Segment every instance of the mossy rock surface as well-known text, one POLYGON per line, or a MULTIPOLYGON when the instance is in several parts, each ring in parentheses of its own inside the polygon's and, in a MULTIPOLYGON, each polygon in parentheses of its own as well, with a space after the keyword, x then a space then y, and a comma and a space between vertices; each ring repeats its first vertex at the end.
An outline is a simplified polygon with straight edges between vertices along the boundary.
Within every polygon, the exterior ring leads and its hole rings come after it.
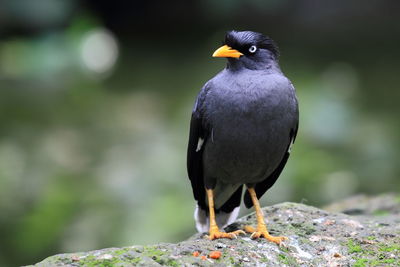
MULTIPOLYGON (((325 210, 297 203, 285 203, 263 208, 270 231, 273 235, 285 235, 290 239, 282 246, 278 246, 263 239, 253 240, 248 235, 239 237, 233 240, 224 239, 209 241, 200 234, 196 234, 188 240, 175 244, 159 244, 148 246, 134 246, 122 248, 109 248, 100 250, 56 255, 39 262, 34 266, 359 266, 400 266, 400 198, 392 193, 375 197, 360 196, 328 206, 325 210), (220 259, 213 259, 209 257, 210 252, 218 250, 222 253, 220 259), (195 251, 199 252, 199 257, 192 256, 195 251)), ((232 230, 256 224, 254 213, 237 220, 225 230, 232 230)))

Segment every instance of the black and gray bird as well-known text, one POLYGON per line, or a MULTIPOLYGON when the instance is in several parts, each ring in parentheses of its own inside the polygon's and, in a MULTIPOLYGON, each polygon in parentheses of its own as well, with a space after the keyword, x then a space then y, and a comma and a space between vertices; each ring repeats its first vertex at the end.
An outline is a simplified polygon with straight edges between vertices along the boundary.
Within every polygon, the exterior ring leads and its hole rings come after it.
POLYGON ((208 237, 212 240, 218 238, 231 238, 244 232, 240 230, 228 234, 219 230, 237 219, 244 185, 248 188, 244 196, 245 207, 249 208, 254 205, 258 223, 257 228, 248 227, 244 229, 252 234, 252 238, 263 237, 278 244, 286 238, 271 236, 268 232, 258 200, 276 181, 288 160, 291 147, 296 137, 298 126, 298 105, 294 88, 289 79, 284 76, 278 64, 278 49, 274 42, 263 34, 249 31, 230 31, 225 35, 224 45, 214 52, 213 57, 226 57, 228 61, 226 67, 204 85, 197 98, 192 113, 187 158, 188 173, 197 203, 195 214, 196 226, 199 232, 209 232, 208 237))

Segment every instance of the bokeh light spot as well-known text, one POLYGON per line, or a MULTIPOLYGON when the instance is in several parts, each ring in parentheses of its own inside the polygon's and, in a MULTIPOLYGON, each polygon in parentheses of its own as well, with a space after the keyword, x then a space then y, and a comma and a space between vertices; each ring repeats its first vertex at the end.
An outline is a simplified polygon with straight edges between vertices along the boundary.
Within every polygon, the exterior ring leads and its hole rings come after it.
POLYGON ((118 46, 117 41, 113 34, 107 30, 103 28, 98 28, 88 32, 83 38, 81 49, 81 57, 84 65, 89 71, 100 74, 105 73, 111 70, 115 64, 117 60, 118 56, 118 46))

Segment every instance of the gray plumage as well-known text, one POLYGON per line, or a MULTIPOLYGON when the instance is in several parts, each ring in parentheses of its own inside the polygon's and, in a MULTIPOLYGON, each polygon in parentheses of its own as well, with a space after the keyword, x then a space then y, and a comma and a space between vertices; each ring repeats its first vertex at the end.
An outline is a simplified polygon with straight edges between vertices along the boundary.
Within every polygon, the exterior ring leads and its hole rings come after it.
MULTIPOLYGON (((199 213, 207 214, 207 203, 205 195, 205 188, 214 189, 215 206, 217 214, 228 214, 240 205, 243 185, 255 186, 258 199, 273 185, 285 165, 290 152, 289 149, 296 136, 298 125, 298 106, 294 88, 291 83, 280 70, 277 60, 278 54, 277 49, 272 40, 258 33, 250 32, 232 32, 227 33, 224 43, 244 54, 239 58, 228 58, 227 67, 206 83, 199 94, 192 115, 188 152, 188 172, 192 185, 194 195, 199 207, 195 215, 199 224, 199 213), (254 53, 250 53, 249 49, 253 44, 258 48, 254 53)), ((253 206, 247 192, 244 199, 247 207, 253 206)), ((221 224, 226 224, 235 219, 228 216, 221 224)))

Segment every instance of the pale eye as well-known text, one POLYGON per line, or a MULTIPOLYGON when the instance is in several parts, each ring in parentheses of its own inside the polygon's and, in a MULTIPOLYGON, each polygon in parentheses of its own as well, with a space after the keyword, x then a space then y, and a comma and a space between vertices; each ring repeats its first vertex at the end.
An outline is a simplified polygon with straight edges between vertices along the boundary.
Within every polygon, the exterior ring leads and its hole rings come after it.
POLYGON ((255 53, 257 49, 258 48, 254 45, 253 45, 249 48, 249 52, 251 53, 255 53))

